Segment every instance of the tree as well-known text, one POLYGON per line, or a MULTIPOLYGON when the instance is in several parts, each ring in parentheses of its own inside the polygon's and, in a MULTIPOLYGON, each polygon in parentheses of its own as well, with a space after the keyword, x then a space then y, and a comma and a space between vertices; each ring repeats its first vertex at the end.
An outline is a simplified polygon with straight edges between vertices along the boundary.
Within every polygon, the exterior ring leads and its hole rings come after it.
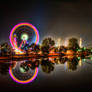
POLYGON ((67 50, 64 46, 60 46, 59 51, 60 52, 66 52, 67 50))
POLYGON ((78 42, 79 41, 75 38, 70 38, 68 42, 68 48, 73 50, 74 51, 78 51, 76 50, 80 48, 78 42))
POLYGON ((52 48, 55 44, 55 42, 52 38, 48 37, 49 38, 45 38, 42 42, 42 45, 41 49, 43 54, 46 53, 44 54, 48 54, 51 47, 52 48))
POLYGON ((7 42, 6 42, 2 44, 1 45, 1 54, 4 55, 11 55, 12 51, 11 47, 9 46, 7 42))
POLYGON ((55 45, 55 42, 52 38, 48 37, 49 38, 45 38, 42 43, 42 46, 49 46, 50 47, 55 45))
POLYGON ((37 54, 40 50, 40 45, 34 43, 30 45, 29 48, 30 50, 31 48, 31 51, 35 52, 37 54))

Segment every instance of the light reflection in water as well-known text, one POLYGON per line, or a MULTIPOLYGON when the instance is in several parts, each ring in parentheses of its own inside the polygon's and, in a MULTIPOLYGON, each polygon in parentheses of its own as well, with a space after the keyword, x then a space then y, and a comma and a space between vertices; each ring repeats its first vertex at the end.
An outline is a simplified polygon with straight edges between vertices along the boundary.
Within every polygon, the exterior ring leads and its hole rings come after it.
MULTIPOLYGON (((3 60, 1 64, 0 62, 0 72, 4 71, 2 72, 8 72, 9 69, 9 71, 10 77, 16 82, 18 83, 25 84, 32 82, 36 78, 38 73, 38 69, 39 65, 42 66, 40 67, 43 72, 47 74, 48 74, 52 73, 55 69, 56 67, 54 66, 60 65, 64 65, 64 71, 68 70, 69 71, 75 71, 79 68, 78 66, 82 67, 80 66, 82 66, 82 62, 86 63, 92 65, 91 60, 90 62, 90 57, 86 58, 79 57, 81 58, 75 57, 71 58, 63 57, 58 57, 52 58, 54 57, 50 57, 46 58, 41 58, 35 59, 37 58, 32 58, 29 60, 19 61, 15 61, 9 62, 8 60, 8 63, 4 63, 5 61, 3 63, 3 60), (4 69, 1 67, 5 66, 3 67, 7 69, 4 69), (85 62, 84 61, 85 58, 85 62)), ((3 74, 5 73, 1 73, 3 74)))
POLYGON ((26 61, 21 61, 23 62, 17 62, 16 67, 14 68, 10 66, 9 69, 9 73, 11 77, 14 81, 18 83, 25 84, 32 82, 37 76, 38 72, 38 70, 37 66, 34 70, 30 69, 31 68, 27 65, 25 65, 26 61))

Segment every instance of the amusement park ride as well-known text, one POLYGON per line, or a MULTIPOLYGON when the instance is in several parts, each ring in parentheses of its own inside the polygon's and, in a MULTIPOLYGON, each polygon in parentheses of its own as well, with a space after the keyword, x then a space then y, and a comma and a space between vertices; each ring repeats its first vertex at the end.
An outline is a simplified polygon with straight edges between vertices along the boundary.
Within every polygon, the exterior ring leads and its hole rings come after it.
MULTIPOLYGON (((28 43, 30 45, 31 42, 30 42, 29 36, 30 36, 28 33, 30 33, 30 31, 33 31, 35 35, 34 43, 37 44, 39 43, 39 33, 38 30, 36 29, 36 27, 31 24, 28 23, 21 23, 15 26, 11 31, 10 33, 10 42, 14 50, 14 49, 21 53, 23 52, 21 48, 25 46, 25 44, 27 44, 28 43), (18 42, 17 41, 19 41, 20 38, 22 40, 18 46, 18 42), (24 28, 25 30, 23 30, 24 28), (23 33, 22 30, 23 30, 23 33), (16 31, 18 31, 16 32, 16 31), (27 28, 28 27, 28 28, 27 28), (29 31, 29 32, 28 32, 29 31), (29 41, 28 40, 29 40, 29 41)), ((31 39, 32 40, 32 39, 31 39)))

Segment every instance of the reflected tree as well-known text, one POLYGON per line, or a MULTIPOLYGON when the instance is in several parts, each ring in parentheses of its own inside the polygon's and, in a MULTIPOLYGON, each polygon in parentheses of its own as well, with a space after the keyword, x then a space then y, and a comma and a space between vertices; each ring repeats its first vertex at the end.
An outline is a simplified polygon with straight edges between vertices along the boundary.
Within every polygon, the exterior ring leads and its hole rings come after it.
POLYGON ((46 73, 52 73, 50 72, 54 71, 54 64, 49 61, 49 59, 42 59, 41 66, 42 71, 46 73))
POLYGON ((74 71, 77 69, 78 62, 79 62, 78 58, 74 57, 74 58, 67 61, 68 69, 74 71))
POLYGON ((39 66, 39 60, 34 59, 36 60, 34 61, 28 61, 28 60, 22 63, 21 63, 20 67, 27 72, 29 69, 30 68, 33 70, 37 67, 39 66))

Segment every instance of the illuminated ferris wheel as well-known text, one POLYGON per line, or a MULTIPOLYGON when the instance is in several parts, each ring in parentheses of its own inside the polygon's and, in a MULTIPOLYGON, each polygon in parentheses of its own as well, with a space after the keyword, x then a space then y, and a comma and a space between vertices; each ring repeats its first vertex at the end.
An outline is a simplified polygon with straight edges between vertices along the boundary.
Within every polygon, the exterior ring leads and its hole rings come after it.
POLYGON ((27 23, 20 23, 16 25, 15 25, 11 31, 10 34, 10 42, 13 48, 14 49, 19 52, 25 52, 23 51, 27 50, 28 46, 32 44, 33 43, 38 44, 39 42, 39 33, 35 26, 31 25, 33 24, 27 23))

